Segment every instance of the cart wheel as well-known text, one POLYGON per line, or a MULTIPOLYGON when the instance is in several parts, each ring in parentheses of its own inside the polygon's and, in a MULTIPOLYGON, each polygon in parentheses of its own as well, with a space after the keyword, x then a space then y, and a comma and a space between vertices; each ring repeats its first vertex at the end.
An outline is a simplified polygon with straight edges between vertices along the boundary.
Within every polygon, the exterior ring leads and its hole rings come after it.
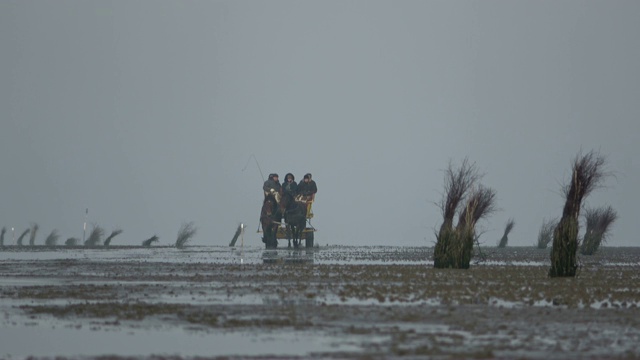
POLYGON ((306 248, 313 248, 314 246, 314 232, 312 231, 310 231, 306 233, 305 244, 306 244, 306 248))

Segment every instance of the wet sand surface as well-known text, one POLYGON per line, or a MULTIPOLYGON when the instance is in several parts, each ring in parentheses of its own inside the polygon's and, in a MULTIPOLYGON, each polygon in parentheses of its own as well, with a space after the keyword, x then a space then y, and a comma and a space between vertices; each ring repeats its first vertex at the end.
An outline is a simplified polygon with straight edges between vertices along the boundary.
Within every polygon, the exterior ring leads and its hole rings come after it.
POLYGON ((486 248, 475 257, 470 270, 433 270, 432 247, 328 247, 316 249, 266 251, 258 248, 191 247, 186 249, 115 247, 108 249, 41 248, 5 248, 0 251, 0 358, 134 359, 231 358, 443 358, 615 359, 640 357, 640 248, 604 248, 593 257, 580 257, 581 268, 577 279, 548 279, 549 250, 520 247, 502 249, 486 248))

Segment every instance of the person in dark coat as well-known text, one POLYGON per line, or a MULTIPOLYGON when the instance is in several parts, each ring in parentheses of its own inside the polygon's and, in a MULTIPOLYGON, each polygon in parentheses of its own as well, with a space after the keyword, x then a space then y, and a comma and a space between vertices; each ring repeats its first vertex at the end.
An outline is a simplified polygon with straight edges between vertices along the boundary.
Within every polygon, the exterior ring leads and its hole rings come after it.
POLYGON ((284 193, 288 193, 292 195, 293 196, 297 195, 297 190, 298 186, 296 182, 295 183, 295 178, 293 174, 292 173, 288 173, 285 177, 285 181, 282 186, 284 193))
POLYGON ((269 175, 268 180, 264 182, 263 188, 265 196, 270 195, 274 195, 278 204, 279 202, 282 188, 279 179, 278 174, 273 173, 269 175))
POLYGON ((298 186, 298 194, 302 196, 307 200, 313 200, 317 191, 317 187, 316 183, 312 179, 312 175, 309 173, 305 174, 303 179, 298 186))
POLYGON ((304 175, 304 176, 302 181, 298 184, 298 195, 297 200, 305 204, 306 206, 306 218, 310 219, 313 217, 312 204, 315 198, 315 194, 317 193, 317 187, 316 183, 312 179, 312 174, 308 173, 304 175))

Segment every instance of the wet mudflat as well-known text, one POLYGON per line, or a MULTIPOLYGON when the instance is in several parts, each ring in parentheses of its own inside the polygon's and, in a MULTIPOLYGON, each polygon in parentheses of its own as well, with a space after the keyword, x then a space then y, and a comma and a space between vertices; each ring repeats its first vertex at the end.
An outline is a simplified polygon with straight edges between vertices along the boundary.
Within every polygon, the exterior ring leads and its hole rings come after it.
POLYGON ((483 249, 469 270, 433 270, 431 248, 369 247, 333 247, 294 251, 285 250, 267 251, 257 248, 192 247, 182 251, 172 248, 44 249, 6 248, 0 251, 0 358, 55 358, 85 359, 258 357, 303 358, 488 358, 638 358, 640 354, 640 248, 605 248, 595 256, 580 258, 581 270, 575 279, 548 279, 548 251, 531 248, 483 249))

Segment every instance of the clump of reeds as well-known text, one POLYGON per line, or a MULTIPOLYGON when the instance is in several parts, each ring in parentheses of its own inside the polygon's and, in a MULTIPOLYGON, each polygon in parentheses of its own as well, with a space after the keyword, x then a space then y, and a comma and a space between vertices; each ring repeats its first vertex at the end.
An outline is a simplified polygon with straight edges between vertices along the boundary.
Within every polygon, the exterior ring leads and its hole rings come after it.
POLYGON ((508 236, 509 234, 513 229, 515 225, 515 221, 513 218, 509 218, 505 226, 505 229, 502 237, 499 241, 498 244, 498 248, 504 248, 507 246, 508 242, 508 236))
POLYGON ((51 247, 56 246, 59 236, 57 230, 53 229, 50 234, 46 237, 45 242, 45 246, 47 246, 51 247))
POLYGON ((99 245, 102 244, 102 238, 104 234, 104 230, 99 226, 97 224, 93 224, 93 227, 91 232, 84 244, 84 246, 89 247, 94 247, 99 245))
POLYGON ((2 228, 0 232, 0 247, 4 246, 4 238, 7 230, 6 227, 2 227, 2 228))
POLYGON ((475 227, 478 221, 495 211, 495 191, 490 188, 475 184, 482 178, 475 166, 465 158, 459 168, 455 169, 451 163, 445 173, 445 192, 439 205, 443 216, 443 222, 437 235, 437 240, 434 251, 434 268, 459 268, 464 269, 469 268, 474 242, 477 238, 475 227), (458 212, 458 223, 454 226, 454 219, 458 212), (463 208, 459 206, 464 203, 463 208))
POLYGON ((37 223, 32 223, 31 232, 30 230, 29 246, 34 246, 35 244, 35 239, 39 226, 37 223))
POLYGON ((31 230, 32 229, 28 228, 24 230, 18 238, 16 242, 17 246, 23 246, 23 240, 26 236, 31 230))
POLYGON ((618 216, 616 211, 610 206, 606 207, 596 208, 589 208, 585 210, 586 230, 580 249, 581 254, 586 255, 594 255, 602 243, 606 241, 612 224, 614 223, 618 216))
POLYGON ((117 230, 113 230, 110 235, 106 238, 104 242, 104 246, 109 246, 113 238, 122 233, 124 231, 120 229, 115 229, 117 230))
POLYGON ((146 240, 143 241, 142 244, 143 247, 150 247, 153 242, 158 242, 159 240, 158 236, 156 235, 155 235, 150 238, 146 240))
POLYGON ((454 169, 452 162, 445 171, 444 186, 445 190, 441 201, 439 205, 443 216, 443 222, 437 235, 437 241, 434 250, 434 267, 439 268, 445 268, 450 266, 449 255, 452 246, 455 241, 455 234, 453 225, 453 221, 457 210, 466 193, 471 187, 480 177, 477 170, 473 164, 469 163, 468 159, 464 159, 461 165, 458 169, 454 169))
POLYGON ((77 246, 80 242, 80 240, 76 238, 72 237, 70 238, 68 238, 65 242, 65 246, 69 246, 69 247, 73 246, 77 246))
POLYGON ((537 242, 537 248, 542 249, 546 249, 548 245, 553 239, 553 235, 554 231, 558 224, 558 219, 551 219, 547 220, 543 219, 543 222, 539 231, 537 242))
POLYGON ((576 259, 578 247, 579 217, 583 201, 588 195, 601 185, 607 175, 604 168, 606 162, 604 157, 596 152, 592 151, 584 155, 580 154, 573 160, 571 181, 563 189, 565 200, 562 216, 555 230, 551 255, 551 267, 549 273, 550 277, 572 277, 576 275, 577 267, 576 259))
POLYGON ((188 223, 183 223, 180 228, 178 234, 176 242, 176 248, 183 248, 189 240, 195 236, 197 229, 192 221, 188 223))
POLYGON ((477 223, 480 219, 484 218, 495 211, 495 198, 496 192, 492 189, 480 185, 470 194, 464 209, 460 214, 458 223, 456 227, 460 250, 452 252, 452 262, 455 268, 469 268, 474 243, 477 239, 475 227, 477 223))

